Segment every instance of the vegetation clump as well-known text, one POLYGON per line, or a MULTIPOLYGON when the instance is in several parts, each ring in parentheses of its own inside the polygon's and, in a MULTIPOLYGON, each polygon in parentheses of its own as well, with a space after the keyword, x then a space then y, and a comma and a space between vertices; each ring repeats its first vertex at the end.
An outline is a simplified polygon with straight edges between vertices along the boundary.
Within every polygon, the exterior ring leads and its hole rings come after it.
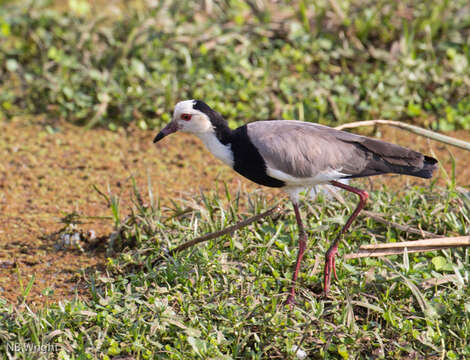
MULTIPOLYGON (((443 358, 456 359, 470 356, 470 317, 468 275, 470 270, 467 249, 397 255, 386 258, 369 258, 338 261, 338 281, 333 284, 328 300, 321 297, 323 255, 350 211, 342 204, 321 198, 315 203, 304 202, 303 206, 310 241, 298 287, 297 305, 291 310, 284 302, 290 287, 292 265, 296 256, 296 223, 292 211, 281 212, 277 216, 267 217, 235 232, 185 250, 170 257, 167 251, 197 236, 219 230, 267 208, 268 204, 260 195, 227 192, 225 199, 213 194, 173 203, 173 209, 161 208, 154 199, 144 203, 144 195, 136 191, 134 210, 127 216, 119 218, 116 197, 111 203, 117 229, 108 245, 113 256, 109 257, 106 271, 87 272, 83 274, 90 286, 91 300, 54 303, 36 313, 28 311, 19 312, 0 299, 0 352, 7 352, 6 343, 58 344, 60 359, 97 358, 109 359, 118 355, 132 355, 135 359, 244 358, 293 358, 304 352, 311 358, 359 358, 364 359, 443 358)), ((389 191, 372 191, 369 206, 371 211, 397 223, 448 236, 469 234, 470 201, 467 194, 457 190, 426 190, 411 188, 403 195, 389 191)), ((362 242, 392 242, 420 237, 362 216, 343 242, 339 253, 353 252, 362 242)), ((346 198, 346 205, 352 209, 356 198, 346 198)), ((25 305, 31 285, 27 284, 24 290, 25 305)))
POLYGON ((109 126, 112 130, 136 120, 141 127, 156 127, 167 121, 168 113, 177 101, 188 98, 202 98, 234 123, 269 118, 293 118, 331 124, 377 118, 394 119, 410 119, 441 130, 470 127, 469 63, 470 9, 466 0, 399 1, 326 1, 300 0, 271 3, 267 1, 163 1, 140 6, 124 5, 119 16, 92 12, 86 0, 75 0, 70 10, 65 12, 52 9, 40 1, 5 4, 0 10, 0 108, 4 118, 25 112, 62 117, 77 124, 109 126))

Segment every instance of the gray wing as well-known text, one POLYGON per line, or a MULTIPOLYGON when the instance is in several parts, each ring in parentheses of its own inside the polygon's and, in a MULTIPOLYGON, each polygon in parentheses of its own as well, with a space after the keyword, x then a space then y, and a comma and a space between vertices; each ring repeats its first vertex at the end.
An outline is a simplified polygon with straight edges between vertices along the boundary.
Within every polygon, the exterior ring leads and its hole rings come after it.
POLYGON ((247 125, 248 135, 250 139, 265 160, 268 167, 278 170, 298 178, 310 178, 323 171, 335 170, 345 174, 344 178, 349 178, 391 173, 402 173, 412 175, 423 168, 424 156, 420 153, 397 145, 366 137, 307 122, 283 120, 253 122, 247 125))

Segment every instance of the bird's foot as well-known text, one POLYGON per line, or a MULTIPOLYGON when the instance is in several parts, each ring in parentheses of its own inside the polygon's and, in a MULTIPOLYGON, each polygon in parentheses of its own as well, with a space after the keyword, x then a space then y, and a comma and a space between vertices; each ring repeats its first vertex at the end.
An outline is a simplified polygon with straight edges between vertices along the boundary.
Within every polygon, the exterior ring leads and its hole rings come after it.
POLYGON ((287 305, 288 305, 292 308, 295 304, 295 296, 291 294, 290 294, 286 300, 284 304, 287 305))
POLYGON ((292 308, 295 304, 295 290, 294 285, 291 289, 290 293, 286 300, 285 299, 284 305, 288 305, 292 308))
POLYGON ((324 273, 324 294, 326 295, 328 294, 331 280, 331 272, 332 274, 332 271, 335 278, 337 282, 338 280, 335 264, 335 256, 338 250, 338 246, 337 244, 333 244, 328 250, 326 254, 324 273))

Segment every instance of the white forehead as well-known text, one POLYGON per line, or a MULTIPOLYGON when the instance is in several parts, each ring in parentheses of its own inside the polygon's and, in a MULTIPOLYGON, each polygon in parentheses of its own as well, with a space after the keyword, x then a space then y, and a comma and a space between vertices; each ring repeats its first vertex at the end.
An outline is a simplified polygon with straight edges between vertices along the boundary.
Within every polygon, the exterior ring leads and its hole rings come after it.
POLYGON ((186 100, 177 103, 174 109, 174 114, 191 113, 195 112, 194 111, 193 106, 195 104, 195 100, 186 100))

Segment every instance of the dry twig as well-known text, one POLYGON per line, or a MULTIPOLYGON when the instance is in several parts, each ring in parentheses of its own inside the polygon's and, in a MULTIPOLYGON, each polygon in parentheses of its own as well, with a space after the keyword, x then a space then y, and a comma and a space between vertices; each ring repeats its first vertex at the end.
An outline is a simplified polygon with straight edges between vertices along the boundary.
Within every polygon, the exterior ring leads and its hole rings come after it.
POLYGON ((406 248, 408 253, 417 252, 424 252, 459 247, 463 247, 470 246, 470 236, 463 236, 457 237, 436 238, 402 242, 381 244, 370 244, 362 245, 357 253, 348 254, 343 257, 346 259, 351 259, 365 257, 375 257, 400 254, 404 253, 406 248))
MULTIPOLYGON (((221 230, 216 232, 211 233, 201 236, 189 241, 184 243, 176 248, 170 250, 166 256, 171 256, 188 248, 198 244, 224 235, 233 233, 235 231, 261 219, 272 215, 279 210, 280 206, 277 205, 262 213, 249 218, 239 222, 234 225, 221 230)), ((165 256, 160 256, 152 262, 152 266, 154 266, 163 260, 165 256)))
POLYGON ((392 227, 404 232, 416 234, 418 235, 431 237, 436 238, 443 238, 446 236, 436 234, 422 230, 406 225, 402 225, 385 219, 378 214, 365 210, 363 210, 360 214, 371 218, 378 222, 392 227))
POLYGON ((403 129, 424 137, 464 149, 470 151, 470 143, 462 140, 457 139, 429 130, 405 123, 400 122, 396 121, 384 120, 371 120, 367 121, 354 122, 345 124, 335 127, 335 129, 341 130, 349 128, 354 128, 364 126, 374 126, 378 124, 388 125, 403 129))

